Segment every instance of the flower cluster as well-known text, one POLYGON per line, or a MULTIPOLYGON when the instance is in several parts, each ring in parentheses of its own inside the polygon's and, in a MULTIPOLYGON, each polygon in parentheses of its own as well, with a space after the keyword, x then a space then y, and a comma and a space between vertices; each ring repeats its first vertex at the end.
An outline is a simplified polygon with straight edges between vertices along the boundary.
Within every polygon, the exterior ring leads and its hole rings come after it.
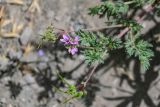
POLYGON ((65 44, 63 45, 65 45, 69 46, 68 51, 70 53, 73 55, 78 52, 78 48, 75 46, 79 44, 79 36, 71 36, 64 34, 63 33, 63 38, 59 40, 65 44))

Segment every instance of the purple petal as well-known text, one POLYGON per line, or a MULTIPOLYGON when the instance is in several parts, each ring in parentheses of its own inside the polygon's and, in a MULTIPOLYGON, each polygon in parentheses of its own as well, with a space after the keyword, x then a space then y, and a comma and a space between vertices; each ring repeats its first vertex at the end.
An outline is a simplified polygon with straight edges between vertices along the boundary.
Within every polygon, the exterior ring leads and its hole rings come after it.
POLYGON ((74 47, 70 47, 68 50, 68 52, 72 54, 73 56, 77 51, 78 53, 78 49, 74 47))
POLYGON ((77 52, 78 52, 78 48, 72 48, 72 51, 77 52))
POLYGON ((65 39, 60 39, 61 42, 66 42, 65 39))
POLYGON ((71 40, 70 39, 70 37, 68 35, 64 34, 63 35, 63 39, 67 41, 71 40))
POLYGON ((71 44, 75 45, 78 44, 79 38, 79 36, 75 36, 73 41, 71 41, 71 44))
POLYGON ((66 46, 66 44, 70 44, 70 42, 63 39, 60 39, 60 41, 64 43, 66 46))
POLYGON ((79 36, 75 36, 74 41, 79 41, 79 36))
POLYGON ((39 56, 44 56, 44 51, 41 49, 37 52, 39 56))
POLYGON ((72 48, 70 47, 68 50, 69 53, 71 53, 72 48))
POLYGON ((63 39, 60 39, 60 41, 66 44, 70 44, 70 37, 68 35, 64 34, 63 35, 63 39))
POLYGON ((78 41, 72 41, 70 42, 73 46, 74 45, 78 44, 78 41))

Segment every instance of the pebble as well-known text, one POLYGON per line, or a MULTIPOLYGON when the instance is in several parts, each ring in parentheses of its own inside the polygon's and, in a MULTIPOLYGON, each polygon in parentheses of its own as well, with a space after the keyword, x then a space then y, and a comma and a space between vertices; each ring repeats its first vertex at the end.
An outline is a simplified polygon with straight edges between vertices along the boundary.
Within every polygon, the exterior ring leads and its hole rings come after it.
POLYGON ((27 45, 27 44, 31 39, 32 41, 32 35, 33 37, 32 33, 32 29, 28 27, 26 27, 23 32, 20 38, 20 40, 23 45, 27 45))
POLYGON ((28 83, 35 83, 35 79, 32 75, 28 73, 29 74, 27 74, 24 76, 24 80, 28 83))

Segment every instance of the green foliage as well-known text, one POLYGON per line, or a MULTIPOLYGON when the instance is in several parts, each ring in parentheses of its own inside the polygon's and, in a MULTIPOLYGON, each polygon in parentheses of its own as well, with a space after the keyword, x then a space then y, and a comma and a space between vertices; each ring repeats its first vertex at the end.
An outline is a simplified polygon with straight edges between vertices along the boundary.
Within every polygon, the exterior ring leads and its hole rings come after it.
POLYGON ((85 94, 86 96, 86 92, 83 90, 78 90, 76 86, 69 83, 56 71, 56 72, 58 76, 61 80, 67 87, 67 89, 66 90, 62 90, 58 88, 55 87, 57 91, 58 91, 65 94, 72 96, 71 97, 65 100, 64 103, 66 103, 71 100, 75 98, 79 98, 84 96, 85 94))
POLYGON ((136 37, 129 36, 131 37, 128 37, 125 43, 125 47, 127 51, 127 52, 130 56, 135 55, 133 56, 138 57, 142 65, 143 69, 143 70, 147 70, 148 69, 150 65, 149 61, 154 55, 153 51, 150 49, 152 46, 151 44, 146 41, 145 41, 139 38, 141 37, 137 36, 134 36, 136 37))
POLYGON ((107 45, 109 50, 117 49, 121 47, 121 45, 122 41, 118 38, 113 39, 112 37, 108 37, 107 39, 106 37, 106 45, 107 45))
MULTIPOLYGON (((108 21, 106 29, 107 28, 112 28, 117 27, 115 24, 119 26, 118 27, 117 31, 124 30, 119 28, 120 24, 120 27, 126 27, 130 29, 126 31, 121 39, 105 35, 99 32, 92 32, 84 30, 75 31, 76 35, 79 36, 75 47, 74 41, 74 37, 63 37, 64 41, 68 43, 64 45, 69 51, 70 47, 78 50, 78 48, 82 49, 80 50, 81 54, 85 56, 85 61, 89 63, 90 64, 95 63, 93 62, 103 63, 104 59, 103 56, 110 51, 120 48, 125 48, 127 53, 130 57, 133 56, 138 58, 143 69, 145 71, 150 68, 150 64, 149 62, 154 55, 153 51, 151 50, 152 46, 149 42, 145 41, 139 36, 140 32, 143 27, 135 20, 128 18, 127 12, 131 10, 128 9, 133 9, 140 8, 144 7, 144 5, 148 4, 152 5, 155 1, 156 0, 116 0, 118 1, 113 0, 111 1, 103 0, 102 4, 89 8, 89 14, 94 16, 95 15, 99 15, 100 18, 103 17, 107 16, 108 20, 111 16, 112 19, 108 21), (122 44, 123 37, 126 38, 122 44), (111 27, 109 26, 108 25, 111 25, 111 27), (123 2, 126 1, 128 2, 123 2)), ((86 94, 85 90, 79 90, 77 86, 74 85, 69 83, 57 72, 58 76, 65 85, 66 89, 63 90, 55 87, 59 92, 66 94, 71 97, 66 99, 64 102, 65 103, 75 98, 79 98, 84 96, 86 94)), ((46 30, 42 36, 43 41, 50 41, 54 42, 58 39, 56 35, 53 30, 55 29, 51 26, 49 26, 46 30)), ((156 3, 156 7, 155 7, 157 15, 160 15, 160 5, 156 3)), ((69 31, 64 33, 68 33, 67 36, 68 36, 72 33, 69 31)))
POLYGON ((98 60, 99 61, 101 61, 99 62, 103 61, 101 55, 102 57, 103 52, 105 49, 105 48, 102 43, 102 40, 101 43, 99 43, 97 35, 91 32, 78 31, 77 33, 76 31, 77 35, 81 36, 80 37, 80 45, 84 46, 84 48, 87 48, 81 51, 82 53, 85 57, 86 62, 91 63, 92 63, 98 60))
POLYGON ((50 41, 55 42, 57 39, 56 35, 55 35, 53 26, 49 26, 45 29, 47 30, 40 36, 42 36, 42 40, 46 41, 50 41))
POLYGON ((160 16, 160 4, 156 6, 156 13, 155 11, 156 15, 160 16))
MULTIPOLYGON (((155 2, 155 0, 127 0, 127 2, 124 2, 124 0, 118 1, 111 1, 103 0, 105 1, 101 4, 94 7, 89 8, 89 14, 92 15, 98 15, 101 17, 107 16, 108 18, 111 17, 115 21, 110 23, 111 25, 115 24, 119 24, 129 28, 129 31, 127 32, 132 32, 130 33, 135 34, 140 33, 140 32, 143 27, 136 21, 132 19, 125 19, 125 15, 129 10, 129 9, 134 7, 135 9, 137 6, 141 6, 141 7, 147 4, 147 3, 151 3, 151 4, 155 2)), ((83 50, 79 51, 85 56, 86 63, 87 62, 90 64, 95 62, 96 61, 103 63, 103 56, 104 52, 106 52, 110 51, 114 49, 120 48, 122 43, 120 39, 112 38, 112 37, 107 35, 107 36, 103 34, 98 32, 98 33, 86 31, 79 30, 81 31, 74 32, 79 36, 80 36, 80 44, 78 44, 78 48, 79 47, 83 50)), ((127 52, 130 56, 133 55, 138 56, 141 62, 141 63, 145 70, 148 69, 149 65, 149 61, 152 56, 153 56, 153 52, 150 49, 151 45, 148 42, 136 37, 132 36, 127 40, 125 42, 125 47, 127 51, 127 52)), ((42 36, 42 39, 46 41, 51 41, 55 42, 58 38, 56 37, 52 26, 49 26, 46 30, 42 36)), ((157 13, 160 13, 160 8, 157 4, 157 13)))
POLYGON ((155 2, 155 0, 134 0, 135 5, 138 6, 142 6, 146 4, 153 4, 151 3, 155 2))
MULTIPOLYGON (((103 4, 90 8, 89 9, 89 14, 92 15, 98 15, 101 17, 107 16, 108 17, 112 16, 112 20, 115 20, 116 24, 121 24, 124 26, 129 27, 129 32, 132 32, 130 33, 135 34, 140 33, 141 29, 143 28, 137 21, 130 19, 124 18, 123 14, 127 13, 129 10, 129 8, 136 8, 138 5, 138 7, 143 6, 147 4, 152 4, 156 1, 154 0, 128 0, 127 2, 121 1, 122 2, 116 1, 105 1, 101 3, 103 4)), ((138 57, 142 65, 144 70, 147 70, 149 67, 150 66, 149 61, 152 56, 154 56, 154 55, 151 49, 150 50, 151 45, 146 41, 142 40, 143 39, 136 37, 132 36, 125 41, 125 47, 127 51, 127 53, 131 56, 133 55, 138 57)), ((85 53, 84 53, 87 57, 89 59, 92 61, 94 61, 88 56, 96 56, 97 59, 101 59, 97 56, 101 56, 103 51, 106 49, 108 49, 110 48, 105 48, 105 49, 101 48, 100 51, 95 50, 95 52, 91 51, 85 51, 85 53), (94 55, 92 54, 95 53, 94 55)), ((105 46, 107 45, 107 47, 114 46, 116 45, 111 43, 113 42, 112 41, 108 42, 108 44, 106 40, 105 44, 106 43, 105 46)), ((108 40, 111 40, 107 37, 104 37, 108 40)), ((160 11, 157 11, 157 14, 160 13, 160 11)), ((116 43, 115 41, 112 43, 116 43)), ((118 46, 115 48, 114 48, 115 50, 118 46)), ((159 6, 156 7, 159 8, 159 6)), ((103 47, 104 45, 104 44, 102 45, 103 47)), ((94 60, 95 57, 93 57, 94 60)), ((102 41, 101 39, 100 41, 102 41)))
POLYGON ((135 4, 138 6, 140 6, 146 3, 146 1, 149 1, 147 0, 135 0, 135 4))
POLYGON ((129 8, 138 7, 136 6, 140 7, 138 6, 144 6, 146 4, 152 4, 156 1, 154 0, 130 0, 126 2, 122 1, 115 1, 117 2, 109 1, 105 1, 101 3, 103 4, 99 5, 89 8, 89 14, 94 16, 95 15, 99 15, 101 17, 107 16, 108 18, 112 16, 112 17, 117 18, 117 17, 120 18, 121 16, 129 11, 129 8), (133 4, 133 7, 130 6, 130 4, 133 4))
POLYGON ((127 12, 129 7, 127 6, 129 5, 127 5, 122 2, 118 2, 114 3, 110 1, 106 1, 108 2, 104 2, 103 4, 90 8, 89 9, 89 14, 92 15, 99 15, 100 17, 107 16, 109 19, 110 16, 117 17, 118 17, 127 12))
POLYGON ((64 92, 66 93, 73 96, 74 97, 81 97, 85 94, 84 93, 83 91, 77 91, 77 87, 75 85, 71 85, 71 83, 68 87, 68 89, 64 92))
POLYGON ((104 36, 104 34, 100 33, 101 32, 96 33, 85 31, 79 30, 81 31, 76 32, 80 37, 80 46, 84 46, 82 47, 87 49, 82 50, 82 53, 85 57, 86 62, 90 63, 89 64, 94 62, 96 61, 100 61, 98 62, 103 63, 103 56, 104 52, 109 51, 107 50, 118 49, 116 48, 120 47, 121 42, 120 39, 114 39, 108 36, 104 36))
POLYGON ((127 19, 119 19, 121 20, 117 21, 125 26, 129 27, 133 32, 139 32, 143 27, 138 23, 134 20, 130 19, 131 20, 127 19))

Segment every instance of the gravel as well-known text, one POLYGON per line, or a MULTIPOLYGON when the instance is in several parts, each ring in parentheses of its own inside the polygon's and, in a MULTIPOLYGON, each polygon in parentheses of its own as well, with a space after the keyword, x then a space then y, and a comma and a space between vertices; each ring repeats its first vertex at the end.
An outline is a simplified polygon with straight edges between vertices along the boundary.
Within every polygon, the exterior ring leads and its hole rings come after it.
MULTIPOLYGON (((57 87, 64 86, 62 82, 54 71, 58 70, 69 82, 74 84, 79 83, 88 71, 89 69, 82 56, 75 55, 77 56, 72 57, 67 53, 65 49, 61 49, 58 47, 53 48, 55 45, 48 43, 44 44, 39 49, 33 44, 40 43, 40 36, 44 31, 46 27, 52 23, 54 26, 62 28, 66 30, 77 30, 81 28, 93 28, 101 26, 104 26, 104 19, 100 19, 87 15, 87 8, 98 3, 100 1, 98 0, 39 0, 40 12, 39 14, 36 10, 33 14, 27 10, 32 0, 25 0, 23 6, 19 5, 11 4, 5 5, 7 14, 6 18, 15 18, 15 22, 22 23, 24 24, 24 28, 18 33, 21 37, 13 38, 2 38, 0 41, 0 101, 0 107, 132 107, 133 102, 139 100, 137 96, 133 97, 135 93, 140 91, 138 87, 143 88, 135 78, 135 73, 133 67, 137 65, 132 64, 130 68, 131 73, 133 77, 129 81, 128 76, 121 72, 116 72, 115 67, 110 67, 111 64, 107 63, 101 66, 97 71, 94 76, 93 80, 91 80, 87 89, 87 96, 81 99, 75 99, 70 103, 64 104, 60 103, 63 102, 67 96, 63 93, 55 92, 53 86, 57 87), (24 48, 29 43, 35 47, 28 54, 24 54, 24 48), (132 97, 131 101, 127 104, 128 99, 125 99, 125 97, 132 97), (124 104, 120 106, 120 105, 124 100, 124 104), (43 54, 41 50, 45 51, 43 54), (41 51, 40 54, 37 52, 41 51), (119 84, 122 82, 122 85, 119 84)), ((154 79, 149 84, 145 83, 147 87, 151 88, 144 90, 145 94, 149 96, 155 105, 158 105, 160 101, 159 88, 160 90, 159 78, 159 74, 157 73, 154 79), (149 86, 156 81, 159 81, 151 87, 149 86)), ((9 24, 3 28, 9 31, 12 29, 12 24, 9 24)), ((149 107, 143 100, 139 107, 149 107)), ((116 68, 120 71, 119 67, 116 68)), ((117 53, 115 57, 118 57, 117 53)))

